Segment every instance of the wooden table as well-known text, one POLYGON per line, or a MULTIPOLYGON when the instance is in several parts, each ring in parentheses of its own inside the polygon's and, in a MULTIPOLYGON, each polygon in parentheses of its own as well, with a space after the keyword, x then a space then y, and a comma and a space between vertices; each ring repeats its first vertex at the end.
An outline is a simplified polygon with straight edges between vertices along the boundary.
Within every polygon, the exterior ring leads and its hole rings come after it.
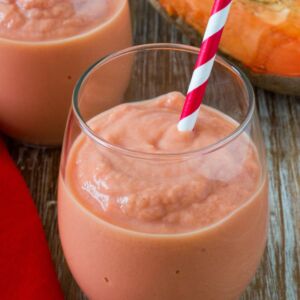
MULTIPOLYGON (((270 175, 270 227, 268 243, 261 265, 254 279, 241 299, 280 300, 285 299, 289 300, 300 299, 300 162, 300 98, 278 95, 258 89, 256 93, 259 110, 267 151, 270 175)), ((65 263, 61 249, 57 229, 56 196, 56 186, 60 153, 60 149, 35 149, 21 145, 9 139, 8 143, 10 151, 21 171, 30 189, 41 217, 49 244, 50 249, 62 287, 67 299, 85 299, 72 277, 65 263)), ((133 31, 136 44, 155 42, 167 42, 190 43, 176 28, 163 20, 145 0, 132 0, 131 4, 133 20, 133 31)))

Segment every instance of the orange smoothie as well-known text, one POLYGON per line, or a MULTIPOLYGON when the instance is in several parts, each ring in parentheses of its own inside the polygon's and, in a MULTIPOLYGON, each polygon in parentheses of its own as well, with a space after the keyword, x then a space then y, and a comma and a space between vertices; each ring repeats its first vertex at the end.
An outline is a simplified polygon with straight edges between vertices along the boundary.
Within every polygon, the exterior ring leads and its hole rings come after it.
POLYGON ((25 142, 39 144, 61 144, 67 114, 71 100, 73 87, 80 76, 92 63, 111 52, 116 51, 131 45, 131 29, 129 9, 127 0, 20 0, 0 1, 0 129, 12 136, 25 142))
POLYGON ((79 285, 90 299, 129 300, 190 300, 209 299, 218 300, 237 299, 250 281, 256 270, 265 247, 268 217, 267 183, 266 176, 260 164, 255 146, 245 132, 230 143, 214 151, 198 152, 230 135, 239 126, 231 118, 210 107, 203 105, 194 132, 178 132, 176 127, 184 99, 182 94, 174 92, 152 100, 119 105, 91 119, 88 124, 100 138, 124 150, 109 149, 98 145, 83 133, 77 137, 66 160, 66 166, 60 175, 58 197, 58 212, 59 228, 63 249, 70 268, 79 285))

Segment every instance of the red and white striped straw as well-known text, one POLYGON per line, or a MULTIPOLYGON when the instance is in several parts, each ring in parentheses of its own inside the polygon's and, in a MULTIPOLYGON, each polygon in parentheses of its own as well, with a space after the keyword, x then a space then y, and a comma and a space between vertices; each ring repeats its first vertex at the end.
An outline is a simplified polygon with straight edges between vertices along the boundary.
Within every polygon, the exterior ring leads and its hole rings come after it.
POLYGON ((190 131, 194 128, 199 112, 201 103, 203 99, 208 81, 213 65, 225 23, 226 23, 232 0, 215 0, 203 39, 200 50, 187 94, 186 98, 179 122, 177 126, 179 131, 190 131))

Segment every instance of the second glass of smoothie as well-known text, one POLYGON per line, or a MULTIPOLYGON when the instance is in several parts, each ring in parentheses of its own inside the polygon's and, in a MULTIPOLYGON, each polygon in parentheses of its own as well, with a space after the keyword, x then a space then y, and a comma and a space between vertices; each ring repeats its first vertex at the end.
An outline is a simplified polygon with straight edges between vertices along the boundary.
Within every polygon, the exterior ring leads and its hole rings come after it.
POLYGON ((154 44, 133 47, 109 56, 92 66, 82 77, 75 89, 73 103, 66 130, 60 169, 58 196, 58 213, 59 231, 64 253, 72 274, 84 292, 90 299, 129 300, 196 300, 203 299, 226 300, 238 299, 255 274, 266 244, 268 217, 268 191, 265 156, 253 91, 247 79, 237 70, 222 59, 217 58, 195 129, 191 132, 178 132, 177 125, 198 50, 194 47, 166 44, 154 44), (118 66, 120 73, 126 73, 127 64, 132 65, 127 89, 117 102, 111 100, 112 94, 107 91, 118 89, 119 82, 104 87, 102 81, 112 67, 118 66), (99 103, 111 104, 104 109, 99 103))
MULTIPOLYGON (((127 0, 37 0, 14 0, 12 1, 1 1, 0 8, 0 130, 11 136, 24 142, 32 144, 53 145, 61 144, 67 116, 72 96, 72 91, 76 82, 85 69, 95 61, 110 53, 131 46, 131 29, 129 9, 127 0)), ((120 81, 119 90, 114 92, 119 97, 123 92, 128 77, 118 74, 118 71, 111 68, 107 81, 111 83, 110 77, 120 81)))

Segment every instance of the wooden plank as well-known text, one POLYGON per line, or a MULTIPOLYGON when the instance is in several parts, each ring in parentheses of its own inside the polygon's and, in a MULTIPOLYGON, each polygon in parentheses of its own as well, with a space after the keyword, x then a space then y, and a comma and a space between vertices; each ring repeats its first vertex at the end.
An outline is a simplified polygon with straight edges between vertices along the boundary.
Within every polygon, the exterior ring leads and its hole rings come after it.
MULTIPOLYGON (((300 179, 300 98, 277 95, 258 89, 256 93, 259 106, 259 113, 265 139, 270 173, 270 226, 268 246, 256 276, 242 298, 244 300, 256 299, 261 300, 287 300, 300 299, 300 263, 300 189, 299 185, 300 179)), ((18 144, 12 140, 8 140, 9 149, 21 171, 31 191, 43 223, 51 252, 57 271, 60 280, 67 299, 74 300, 86 299, 83 295, 70 274, 64 260, 60 246, 57 230, 56 199, 56 187, 60 150, 58 149, 33 148, 18 144)), ((133 28, 135 43, 160 42, 168 42, 191 43, 174 26, 170 26, 145 0, 132 0, 131 5, 133 18, 133 28)))

